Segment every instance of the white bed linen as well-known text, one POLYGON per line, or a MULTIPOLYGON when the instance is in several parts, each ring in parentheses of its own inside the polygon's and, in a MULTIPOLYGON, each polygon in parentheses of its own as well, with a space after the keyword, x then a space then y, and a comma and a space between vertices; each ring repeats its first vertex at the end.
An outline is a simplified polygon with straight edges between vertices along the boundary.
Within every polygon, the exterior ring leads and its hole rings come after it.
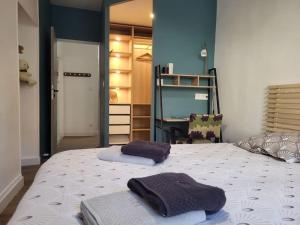
POLYGON ((82 224, 79 216, 81 200, 116 192, 127 190, 127 181, 133 177, 141 177, 164 172, 180 172, 187 173, 199 182, 220 187, 226 191, 227 201, 223 210, 216 214, 208 217, 207 221, 203 225, 221 224, 226 225, 300 225, 300 164, 289 164, 285 162, 278 161, 266 156, 251 153, 229 144, 202 144, 200 145, 177 145, 172 147, 170 156, 164 163, 153 167, 115 162, 103 162, 96 157, 100 149, 74 150, 56 154, 41 167, 35 179, 33 184, 20 203, 9 225, 75 225, 82 224))

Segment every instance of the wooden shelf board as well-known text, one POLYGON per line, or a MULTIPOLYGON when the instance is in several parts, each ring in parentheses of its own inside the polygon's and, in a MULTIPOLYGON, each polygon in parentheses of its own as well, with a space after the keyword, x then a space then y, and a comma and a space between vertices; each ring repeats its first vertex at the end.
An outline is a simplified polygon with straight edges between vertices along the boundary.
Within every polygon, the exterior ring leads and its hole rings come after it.
POLYGON ((129 86, 110 86, 110 89, 117 89, 115 88, 124 89, 131 89, 131 87, 129 86))
POLYGON ((139 129, 133 129, 133 132, 140 132, 151 131, 151 129, 147 128, 141 128, 139 129))
POLYGON ((132 56, 132 53, 118 52, 110 52, 109 56, 110 54, 110 57, 127 58, 128 58, 132 56))
POLYGON ((205 89, 212 89, 216 87, 214 86, 204 86, 188 85, 177 85, 165 84, 161 86, 163 87, 178 88, 194 88, 198 89, 196 88, 205 89))
POLYGON ((128 42, 132 40, 132 37, 128 35, 121 35, 115 34, 111 34, 109 38, 111 41, 119 41, 128 42))
POLYGON ((133 116, 134 119, 149 119, 152 117, 150 116, 133 116))
POLYGON ((215 78, 215 76, 207 75, 196 75, 180 74, 161 74, 162 77, 171 77, 178 78, 176 77, 191 78, 199 78, 197 77, 202 78, 215 78))
POLYGON ((133 103, 133 106, 151 106, 151 103, 133 103))
POLYGON ((132 72, 132 70, 130 69, 110 69, 110 73, 116 73, 127 74, 132 72))

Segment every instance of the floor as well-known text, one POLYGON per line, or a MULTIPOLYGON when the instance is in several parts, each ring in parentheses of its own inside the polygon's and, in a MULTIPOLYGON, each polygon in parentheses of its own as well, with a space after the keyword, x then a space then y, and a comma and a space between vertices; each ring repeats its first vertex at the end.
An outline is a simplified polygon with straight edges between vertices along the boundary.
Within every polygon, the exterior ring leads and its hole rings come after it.
POLYGON ((23 167, 22 169, 22 173, 24 177, 24 185, 20 192, 18 193, 12 201, 3 212, 0 216, 0 225, 6 225, 13 214, 19 202, 22 198, 31 185, 38 170, 40 166, 29 166, 27 167, 23 167))
POLYGON ((68 150, 77 149, 97 148, 99 147, 99 137, 97 136, 81 137, 75 136, 77 137, 64 137, 57 147, 57 151, 60 152, 68 150))
MULTIPOLYGON (((21 190, 15 197, 12 201, 2 213, 0 216, 0 225, 6 225, 14 213, 15 210, 19 202, 22 198, 23 196, 31 185, 38 170, 40 166, 30 166, 26 167, 22 167, 22 173, 24 177, 24 186, 21 190)), ((58 152, 75 149, 97 148, 99 145, 99 137, 97 136, 92 136, 90 137, 64 137, 58 146, 58 152)))

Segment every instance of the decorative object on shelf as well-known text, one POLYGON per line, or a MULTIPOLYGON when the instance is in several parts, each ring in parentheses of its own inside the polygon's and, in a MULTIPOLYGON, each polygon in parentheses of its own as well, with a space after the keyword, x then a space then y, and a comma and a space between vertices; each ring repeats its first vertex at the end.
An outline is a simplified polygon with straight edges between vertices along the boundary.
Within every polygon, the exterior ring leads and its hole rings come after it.
POLYGON ((168 65, 168 73, 170 74, 174 74, 174 64, 172 63, 168 63, 167 67, 168 65))
POLYGON ((18 48, 19 54, 23 54, 24 48, 22 45, 19 45, 18 48))
POLYGON ((207 47, 205 42, 204 44, 201 51, 201 58, 203 59, 204 63, 204 74, 208 74, 208 52, 207 47))
POLYGON ((117 104, 118 102, 118 93, 116 91, 110 90, 109 97, 110 95, 109 103, 112 104, 117 104))
POLYGON ((165 74, 169 74, 169 68, 167 67, 162 67, 162 73, 165 74))
MULTIPOLYGON (((29 68, 29 65, 27 61, 23 59, 19 59, 19 78, 22 83, 25 83, 31 86, 35 85, 37 82, 32 78, 32 74, 28 72, 29 68)), ((22 54, 23 54, 24 48, 23 46, 19 45, 19 53, 22 54)))
POLYGON ((27 61, 22 59, 19 59, 19 71, 23 72, 27 72, 29 68, 29 65, 27 61))
POLYGON ((27 72, 21 72, 21 70, 19 74, 20 78, 20 81, 26 83, 31 86, 35 85, 37 82, 33 79, 32 78, 32 74, 27 72))
POLYGON ((91 77, 92 76, 91 73, 82 73, 68 72, 64 72, 64 76, 75 77, 91 77))

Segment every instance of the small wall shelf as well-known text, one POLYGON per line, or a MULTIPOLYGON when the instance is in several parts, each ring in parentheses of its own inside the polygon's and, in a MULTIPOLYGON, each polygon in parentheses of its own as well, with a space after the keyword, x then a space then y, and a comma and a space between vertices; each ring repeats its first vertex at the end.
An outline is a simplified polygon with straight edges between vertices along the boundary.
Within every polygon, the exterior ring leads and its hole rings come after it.
MULTIPOLYGON (((165 78, 167 79, 171 79, 171 84, 164 84, 162 83, 161 87, 178 88, 193 88, 208 89, 212 89, 216 87, 214 86, 201 85, 201 82, 199 82, 203 79, 211 79, 215 78, 215 76, 207 75, 198 75, 178 74, 161 74, 161 79, 165 78), (188 83, 189 84, 181 82, 184 80, 188 80, 188 83)), ((157 86, 159 86, 158 83, 157 86)))
POLYGON ((172 85, 167 84, 165 85, 161 85, 162 87, 175 88, 192 88, 207 89, 213 89, 216 87, 214 86, 202 86, 194 85, 196 86, 192 85, 172 85))

